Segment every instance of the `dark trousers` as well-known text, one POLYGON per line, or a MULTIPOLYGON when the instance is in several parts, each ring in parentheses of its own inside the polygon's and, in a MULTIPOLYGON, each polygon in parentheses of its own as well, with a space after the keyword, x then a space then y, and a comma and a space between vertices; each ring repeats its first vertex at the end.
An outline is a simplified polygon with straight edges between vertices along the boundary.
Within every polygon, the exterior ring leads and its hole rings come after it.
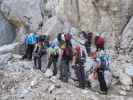
POLYGON ((64 82, 68 82, 69 77, 70 75, 69 76, 70 71, 69 66, 69 61, 63 60, 61 60, 60 71, 60 80, 64 82))
POLYGON ((85 75, 84 66, 80 64, 77 64, 75 67, 75 73, 77 78, 79 82, 79 87, 81 88, 85 88, 85 75))
POLYGON ((25 56, 24 54, 23 59, 28 58, 30 61, 32 59, 32 55, 34 48, 34 44, 28 44, 26 49, 25 56))
POLYGON ((100 86, 100 90, 105 92, 109 91, 108 90, 105 80, 104 75, 104 70, 98 70, 98 79, 100 86))
POLYGON ((90 55, 91 49, 91 47, 86 47, 87 54, 90 55))
POLYGON ((34 64, 36 68, 41 70, 42 65, 41 61, 41 57, 34 57, 34 64))
POLYGON ((47 68, 51 68, 50 67, 53 63, 53 68, 54 66, 53 71, 53 76, 57 75, 57 60, 49 59, 47 68))
POLYGON ((85 44, 85 47, 88 55, 90 55, 91 49, 91 41, 87 41, 85 44))

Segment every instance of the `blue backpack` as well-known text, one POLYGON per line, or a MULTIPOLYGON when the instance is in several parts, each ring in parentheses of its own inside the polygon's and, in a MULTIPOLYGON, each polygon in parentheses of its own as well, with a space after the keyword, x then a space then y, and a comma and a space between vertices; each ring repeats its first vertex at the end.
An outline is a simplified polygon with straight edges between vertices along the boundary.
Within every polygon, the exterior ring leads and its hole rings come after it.
POLYGON ((26 37, 26 44, 35 44, 37 42, 37 38, 35 34, 33 33, 32 33, 26 37))

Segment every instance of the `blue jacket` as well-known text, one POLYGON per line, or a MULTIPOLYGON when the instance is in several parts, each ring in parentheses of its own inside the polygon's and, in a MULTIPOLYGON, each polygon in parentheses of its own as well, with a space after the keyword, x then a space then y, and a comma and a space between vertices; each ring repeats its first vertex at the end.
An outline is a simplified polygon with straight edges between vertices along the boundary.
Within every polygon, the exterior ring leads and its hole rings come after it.
POLYGON ((34 33, 30 33, 32 34, 27 35, 25 41, 25 42, 27 45, 30 44, 36 44, 37 40, 37 35, 34 33))

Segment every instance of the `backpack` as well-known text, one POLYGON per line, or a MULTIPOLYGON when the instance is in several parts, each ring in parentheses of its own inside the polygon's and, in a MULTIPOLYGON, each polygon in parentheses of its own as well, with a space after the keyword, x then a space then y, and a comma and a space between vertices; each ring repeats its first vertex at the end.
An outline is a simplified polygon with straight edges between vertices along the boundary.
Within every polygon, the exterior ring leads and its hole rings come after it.
POLYGON ((109 57, 108 57, 104 55, 99 57, 100 59, 101 64, 100 67, 101 70, 109 70, 109 57))
POLYGON ((96 45, 101 46, 103 46, 105 41, 104 42, 104 38, 102 37, 97 37, 96 41, 96 45))
POLYGON ((32 33, 26 37, 26 43, 29 44, 35 44, 37 41, 36 35, 33 33, 32 33))
POLYGON ((63 51, 63 56, 62 54, 63 58, 68 58, 66 59, 72 60, 73 58, 73 52, 71 47, 66 47, 63 51))
POLYGON ((48 48, 48 51, 51 56, 53 56, 58 55, 59 51, 58 48, 50 48, 52 47, 48 48))

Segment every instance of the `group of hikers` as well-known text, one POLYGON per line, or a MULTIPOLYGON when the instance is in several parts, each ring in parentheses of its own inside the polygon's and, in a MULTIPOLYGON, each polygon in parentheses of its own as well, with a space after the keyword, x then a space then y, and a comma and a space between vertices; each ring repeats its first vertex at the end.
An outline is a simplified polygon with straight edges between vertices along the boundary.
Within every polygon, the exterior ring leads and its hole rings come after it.
POLYGON ((54 40, 50 40, 50 36, 48 35, 39 35, 36 33, 29 33, 26 37, 25 39, 26 49, 25 55, 22 57, 23 59, 34 60, 34 67, 40 70, 42 69, 42 56, 47 55, 49 61, 44 63, 48 65, 47 66, 45 72, 49 69, 50 69, 53 64, 53 76, 57 76, 58 72, 59 74, 59 78, 62 82, 66 82, 67 83, 71 77, 71 70, 73 69, 75 73, 76 78, 74 80, 78 82, 78 87, 83 89, 87 87, 90 88, 91 86, 91 82, 90 84, 89 77, 91 76, 98 79, 100 86, 100 90, 99 92, 103 94, 107 94, 108 90, 108 87, 105 80, 104 72, 107 70, 109 70, 109 58, 107 54, 105 48, 104 50, 105 41, 104 37, 100 35, 95 35, 95 34, 91 32, 87 33, 83 31, 79 33, 79 38, 82 38, 86 41, 82 44, 73 45, 72 39, 73 40, 74 39, 73 35, 69 33, 59 33, 55 39, 54 40), (87 60, 87 58, 91 59, 91 68, 87 68, 86 64, 87 60), (92 47, 92 42, 94 38, 95 43, 95 47, 92 47), (82 45, 85 49, 84 49, 80 46, 82 45), (95 37, 95 38, 92 37, 96 36, 95 37), (59 64, 57 63, 60 62, 59 64))

